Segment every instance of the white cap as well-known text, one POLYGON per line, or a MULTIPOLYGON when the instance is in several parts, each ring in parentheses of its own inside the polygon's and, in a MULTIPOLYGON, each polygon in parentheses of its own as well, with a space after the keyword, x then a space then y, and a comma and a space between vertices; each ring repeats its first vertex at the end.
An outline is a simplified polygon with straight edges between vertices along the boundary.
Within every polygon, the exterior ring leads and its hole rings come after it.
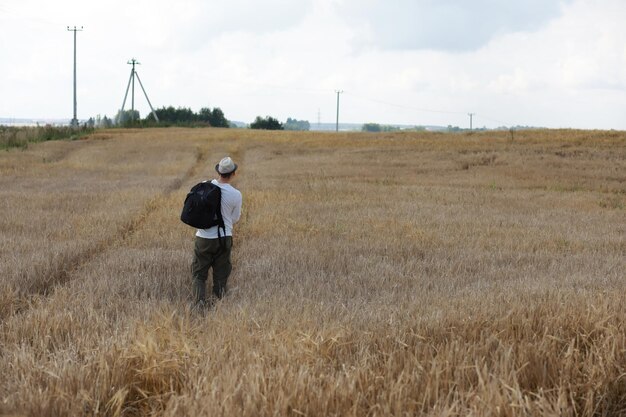
POLYGON ((234 172, 237 168, 237 164, 234 163, 230 157, 225 157, 217 164, 215 168, 218 173, 221 174, 228 174, 234 172))

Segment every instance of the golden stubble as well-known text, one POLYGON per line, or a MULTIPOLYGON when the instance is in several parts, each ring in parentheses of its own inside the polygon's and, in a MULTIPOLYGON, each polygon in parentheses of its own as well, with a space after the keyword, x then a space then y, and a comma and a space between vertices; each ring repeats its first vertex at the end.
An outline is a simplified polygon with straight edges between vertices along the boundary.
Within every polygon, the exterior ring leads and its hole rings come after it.
POLYGON ((0 274, 0 413, 35 415, 439 415, 616 415, 626 412, 625 260, 626 246, 626 135, 620 132, 542 131, 493 132, 455 135, 431 133, 337 134, 208 129, 102 130, 86 140, 47 142, 0 153, 0 274), (241 165, 236 185, 244 195, 244 213, 236 231, 229 296, 204 317, 189 312, 192 230, 177 220, 186 191, 197 181, 212 178, 216 161, 229 154, 241 165))

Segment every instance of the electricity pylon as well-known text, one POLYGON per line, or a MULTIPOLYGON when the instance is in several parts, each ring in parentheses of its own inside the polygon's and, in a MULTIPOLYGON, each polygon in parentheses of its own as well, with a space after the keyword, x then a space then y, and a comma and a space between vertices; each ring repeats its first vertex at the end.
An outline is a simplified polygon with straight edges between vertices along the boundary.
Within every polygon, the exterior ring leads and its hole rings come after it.
POLYGON ((145 90, 140 79, 138 74, 135 69, 135 65, 141 64, 135 59, 133 58, 126 63, 132 65, 131 73, 127 87, 121 110, 120 114, 123 114, 126 101, 129 89, 132 84, 131 105, 131 120, 135 121, 134 120, 134 89, 134 81, 136 77, 147 101, 151 110, 151 113, 154 117, 157 122, 160 122, 153 108, 145 90))

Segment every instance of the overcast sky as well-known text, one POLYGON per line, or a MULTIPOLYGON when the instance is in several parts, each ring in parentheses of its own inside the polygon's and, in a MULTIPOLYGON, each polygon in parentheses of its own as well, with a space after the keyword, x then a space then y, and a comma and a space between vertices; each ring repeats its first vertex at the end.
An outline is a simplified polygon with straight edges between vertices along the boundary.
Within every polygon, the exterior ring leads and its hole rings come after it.
MULTIPOLYGON (((65 26, 85 26, 78 34, 78 118, 83 119, 99 114, 113 116, 121 106, 131 67, 125 63, 132 57, 139 59, 138 73, 154 106, 221 107, 228 119, 249 122, 257 115, 271 115, 283 121, 289 117, 317 122, 319 112, 322 122, 335 122, 336 89, 341 89, 340 121, 467 126, 470 112, 475 113, 474 126, 526 125, 552 127, 626 129, 626 0, 265 0, 111 0, 99 2, 70 0, 0 0, 0 117, 72 118, 73 35, 65 26)), ((136 106, 144 117, 150 111, 137 85, 136 106)))

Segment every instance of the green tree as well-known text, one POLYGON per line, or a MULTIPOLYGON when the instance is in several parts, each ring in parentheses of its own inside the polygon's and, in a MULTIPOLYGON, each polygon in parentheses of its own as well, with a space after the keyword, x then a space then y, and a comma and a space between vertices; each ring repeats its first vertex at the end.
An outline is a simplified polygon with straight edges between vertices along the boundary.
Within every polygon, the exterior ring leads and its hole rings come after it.
MULTIPOLYGON (((201 108, 198 113, 193 112, 190 108, 181 107, 175 108, 172 105, 154 110, 159 119, 159 125, 200 126, 204 126, 208 125, 214 127, 230 127, 229 123, 221 109, 216 107, 212 109, 207 107, 201 108)), ((147 117, 144 122, 149 123, 152 121, 147 117)))
POLYGON ((302 131, 306 131, 310 130, 310 124, 308 121, 304 120, 300 120, 288 118, 284 125, 284 129, 287 130, 302 131))
POLYGON ((250 126, 251 129, 277 130, 284 130, 284 125, 276 119, 270 116, 266 116, 264 119, 259 116, 257 116, 254 122, 251 123, 250 126))
POLYGON ((114 119, 116 125, 121 126, 128 126, 140 120, 140 115, 139 111, 135 110, 127 110, 123 111, 119 110, 114 119))
POLYGON ((212 115, 212 111, 211 109, 207 107, 202 107, 198 113, 198 120, 207 123, 211 126, 210 120, 211 122, 212 115))
POLYGON ((210 108, 206 107, 205 108, 201 108, 198 114, 198 120, 208 124, 213 127, 230 127, 228 120, 226 119, 222 110, 217 107, 211 110, 210 108))
POLYGON ((165 124, 178 124, 182 125, 186 124, 188 125, 198 120, 198 115, 193 112, 190 108, 181 107, 175 108, 172 105, 167 107, 163 107, 155 110, 155 112, 160 122, 163 122, 165 124))
POLYGON ((380 124, 376 123, 367 123, 362 126, 362 131, 367 132, 381 132, 382 130, 382 128, 380 124))
POLYGON ((230 125, 223 112, 219 107, 215 107, 211 112, 209 120, 210 125, 214 127, 222 127, 226 128, 230 127, 230 125))
POLYGON ((99 126, 103 128, 109 128, 113 127, 113 122, 105 115, 104 115, 99 126))

